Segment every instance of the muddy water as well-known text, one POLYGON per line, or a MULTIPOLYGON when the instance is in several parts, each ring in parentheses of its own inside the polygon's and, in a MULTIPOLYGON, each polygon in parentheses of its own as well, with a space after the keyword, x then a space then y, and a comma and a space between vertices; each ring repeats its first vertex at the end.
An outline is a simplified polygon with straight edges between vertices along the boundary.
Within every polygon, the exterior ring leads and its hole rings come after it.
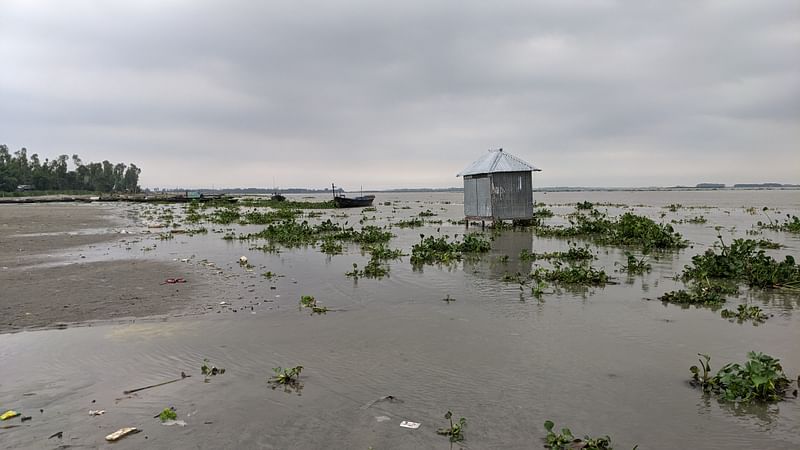
MULTIPOLYGON (((592 265, 605 268, 618 283, 601 288, 549 288, 541 301, 532 297, 529 288, 501 281, 504 274, 527 273, 535 266, 518 258, 521 248, 537 252, 567 249, 567 242, 508 231, 495 235, 490 254, 446 267, 429 266, 413 271, 406 257, 391 263, 387 279, 348 279, 343 273, 368 261, 357 246, 346 247, 344 255, 326 256, 314 248, 282 249, 279 254, 250 250, 252 243, 221 240, 223 233, 261 230, 261 226, 204 226, 222 231, 161 241, 138 230, 129 241, 101 250, 79 249, 89 261, 118 258, 173 259, 226 274, 234 287, 219 290, 219 304, 201 316, 105 324, 0 336, 0 408, 18 410, 33 417, 30 422, 7 421, 16 428, 0 429, 0 442, 6 448, 44 448, 104 445, 103 436, 123 426, 138 426, 143 432, 118 442, 121 448, 451 448, 447 439, 435 434, 447 409, 468 419, 464 448, 539 448, 544 435, 542 424, 547 418, 580 434, 611 435, 616 448, 800 448, 800 404, 795 398, 772 406, 737 407, 704 397, 686 383, 697 351, 712 355, 712 367, 746 359, 746 351, 758 350, 780 358, 789 377, 800 375, 800 299, 797 294, 745 291, 729 305, 756 304, 773 316, 760 326, 732 323, 719 317, 719 311, 664 305, 655 298, 682 285, 671 279, 692 257, 714 243, 719 224, 723 238, 745 237, 765 207, 800 215, 800 194, 796 191, 710 192, 597 192, 537 194, 557 214, 549 223, 559 223, 577 201, 603 202, 612 216, 628 210, 666 221, 704 215, 708 223, 674 225, 694 246, 658 257, 650 274, 631 278, 613 271, 624 258, 621 248, 593 247, 599 258, 592 265), (272 367, 304 365, 300 391, 271 390, 266 382, 272 367), (297 309, 300 295, 312 295, 333 311, 319 317, 297 309), (172 404, 187 426, 163 427, 153 415, 172 404), (182 370, 193 377, 126 397, 121 391, 179 377, 182 370), (228 371, 204 383, 198 370, 204 357, 228 371), (417 431, 398 427, 401 419, 423 423, 417 431), (245 254, 254 267, 250 273, 236 263, 245 254), (695 208, 670 211, 662 206, 676 203, 695 208), (105 409, 104 416, 88 417, 88 409, 105 409), (259 275, 267 270, 283 275, 271 280, 259 275), (46 439, 56 431, 65 431, 62 439, 46 439), (375 401, 390 394, 401 401, 375 401), (449 294, 456 302, 441 302, 449 294)), ((464 234, 463 227, 446 223, 462 214, 459 194, 381 194, 377 200, 394 203, 365 214, 364 224, 387 224, 429 209, 444 223, 413 229, 393 228, 391 247, 409 251, 421 234, 464 234)), ((765 231, 761 236, 787 245, 771 254, 800 256, 800 236, 765 231)), ((353 211, 322 211, 325 218, 357 225, 363 214, 353 211)), ((119 206, 122 215, 140 213, 141 206, 119 206)))

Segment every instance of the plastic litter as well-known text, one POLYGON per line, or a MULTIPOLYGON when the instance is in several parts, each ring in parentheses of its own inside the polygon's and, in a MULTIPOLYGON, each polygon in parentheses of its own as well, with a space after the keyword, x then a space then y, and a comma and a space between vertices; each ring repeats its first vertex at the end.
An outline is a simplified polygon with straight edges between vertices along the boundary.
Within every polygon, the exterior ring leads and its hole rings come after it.
POLYGON ((163 422, 162 421, 162 425, 167 426, 172 426, 177 425, 182 427, 187 425, 185 421, 183 420, 167 420, 163 422))
POLYGON ((126 427, 118 430, 110 434, 105 437, 106 440, 111 442, 116 441, 126 436, 142 431, 134 427, 126 427))
POLYGON ((32 418, 31 416, 22 416, 21 418, 21 422, 29 421, 33 419, 32 418))
POLYGON ((401 427, 412 429, 417 429, 419 428, 421 424, 419 423, 408 421, 402 421, 400 424, 401 427))
POLYGON ((15 417, 20 415, 20 413, 12 410, 8 410, 0 416, 0 420, 4 421, 15 417))
POLYGON ((183 278, 167 278, 160 284, 169 284, 186 283, 187 281, 183 278))
POLYGON ((383 422, 391 420, 391 418, 387 416, 376 416, 375 418, 377 422, 383 422))
POLYGON ((107 411, 103 410, 90 410, 89 413, 90 416, 95 416, 102 415, 107 411))

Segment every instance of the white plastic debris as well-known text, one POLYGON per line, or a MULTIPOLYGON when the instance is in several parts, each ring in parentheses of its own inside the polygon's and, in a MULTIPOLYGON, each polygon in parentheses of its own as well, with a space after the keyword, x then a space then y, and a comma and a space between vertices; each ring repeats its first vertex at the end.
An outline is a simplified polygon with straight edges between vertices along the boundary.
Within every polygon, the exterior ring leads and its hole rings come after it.
POLYGON ((90 416, 95 416, 102 415, 107 411, 103 410, 90 410, 89 413, 90 416))
POLYGON ((248 258, 245 256, 241 256, 239 259, 240 264, 246 264, 248 262, 248 258))
POLYGON ((412 429, 417 429, 419 428, 421 424, 419 423, 408 421, 402 421, 400 424, 401 427, 412 429))
POLYGON ((138 433, 140 430, 134 427, 126 427, 118 430, 110 434, 105 437, 106 440, 111 442, 116 441, 130 434, 138 433))
POLYGON ((181 426, 181 427, 186 426, 186 422, 182 420, 168 420, 163 422, 162 421, 162 425, 167 426, 172 426, 176 425, 181 426))
POLYGON ((391 418, 387 416, 375 416, 376 421, 379 422, 383 422, 391 420, 391 418))

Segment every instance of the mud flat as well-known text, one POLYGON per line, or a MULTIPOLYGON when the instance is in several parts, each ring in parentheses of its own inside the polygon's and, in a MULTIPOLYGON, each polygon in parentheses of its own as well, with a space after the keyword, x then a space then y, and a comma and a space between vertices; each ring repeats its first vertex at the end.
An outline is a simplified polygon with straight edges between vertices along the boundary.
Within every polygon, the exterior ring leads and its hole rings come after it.
POLYGON ((159 315, 182 310, 190 303, 194 291, 203 279, 192 275, 192 267, 171 262, 128 259, 83 262, 82 253, 93 248, 115 244, 126 236, 116 231, 128 224, 118 209, 103 205, 69 204, 40 204, 36 205, 0 205, 0 329, 0 333, 18 331, 22 329, 61 326, 66 324, 126 317, 137 317, 159 315), (187 282, 173 285, 162 285, 165 278, 183 277, 187 282))

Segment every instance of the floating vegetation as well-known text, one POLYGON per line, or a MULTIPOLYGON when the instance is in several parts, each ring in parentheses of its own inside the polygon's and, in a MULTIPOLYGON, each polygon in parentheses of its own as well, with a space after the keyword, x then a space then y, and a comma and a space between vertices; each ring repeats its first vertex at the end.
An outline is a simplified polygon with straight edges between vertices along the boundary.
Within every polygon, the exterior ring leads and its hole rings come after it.
POLYGON ((783 247, 783 245, 779 243, 772 241, 768 239, 759 239, 756 244, 759 248, 768 249, 779 249, 783 247))
POLYGON ((295 247, 315 245, 322 240, 348 241, 363 244, 387 243, 392 237, 391 233, 375 226, 364 226, 360 231, 352 228, 345 228, 329 220, 324 221, 319 224, 312 226, 305 220, 301 222, 292 219, 288 219, 277 223, 270 224, 263 230, 257 233, 253 233, 240 237, 240 239, 265 239, 274 244, 279 244, 290 248, 295 247))
POLYGON ((685 223, 692 224, 703 224, 707 223, 707 219, 703 216, 693 216, 695 217, 681 219, 679 220, 673 220, 672 223, 681 224, 685 223))
POLYGON ((380 260, 374 257, 365 265, 363 270, 359 270, 357 263, 353 263, 353 270, 344 274, 347 276, 356 279, 364 277, 367 278, 382 278, 388 275, 389 271, 388 266, 382 264, 380 260))
POLYGON ((238 206, 232 205, 234 206, 228 206, 214 210, 208 217, 208 220, 214 223, 221 224, 230 224, 239 221, 241 216, 238 206))
POLYGON ((575 205, 576 210, 590 210, 594 208, 594 204, 588 201, 582 201, 584 202, 580 202, 575 205))
POLYGON ((445 298, 442 299, 442 301, 444 301, 449 304, 451 302, 457 301, 456 300, 456 299, 451 297, 450 294, 447 294, 445 298))
POLYGON ((747 402, 756 401, 769 402, 780 401, 784 399, 784 395, 791 383, 784 373, 778 359, 762 353, 752 351, 747 353, 748 361, 742 365, 735 363, 728 364, 721 368, 716 375, 711 377, 710 356, 698 353, 700 366, 689 367, 692 374, 692 384, 701 387, 704 392, 714 394, 725 400, 735 402, 747 402))
POLYGON ((680 233, 676 232, 670 224, 658 224, 648 217, 640 216, 627 212, 618 218, 610 218, 605 214, 593 208, 588 214, 579 213, 571 215, 569 219, 570 225, 566 227, 540 225, 533 227, 533 232, 539 236, 545 237, 568 238, 581 238, 590 239, 599 244, 638 247, 644 250, 671 250, 684 248, 688 245, 680 233))
POLYGON ((740 323, 750 320, 755 324, 760 323, 768 319, 768 316, 757 306, 750 306, 742 304, 738 306, 736 311, 725 309, 721 310, 721 317, 724 318, 732 320, 730 321, 736 320, 740 323))
POLYGON ((540 298, 545 294, 545 290, 548 286, 546 282, 540 280, 531 288, 531 292, 532 296, 538 299, 542 299, 540 298))
POLYGON ((432 217, 438 215, 429 209, 426 210, 419 213, 418 212, 418 217, 432 217))
POLYGON ((324 253, 330 255, 335 255, 343 253, 343 245, 339 242, 336 241, 332 238, 328 237, 328 238, 323 239, 320 245, 320 250, 324 253))
MULTIPOLYGON (((560 433, 558 434, 553 431, 555 425, 552 421, 548 420, 544 423, 544 427, 547 432, 544 447, 553 450, 575 450, 579 449, 586 450, 612 450, 611 443, 611 439, 608 435, 596 438, 592 438, 587 435, 582 439, 574 437, 569 428, 562 428, 560 433)), ((635 445, 634 450, 639 447, 635 445)))
POLYGON ((371 244, 363 248, 370 254, 372 258, 377 260, 384 261, 397 259, 405 255, 401 250, 397 249, 391 249, 384 243, 371 244))
POLYGON ((272 369, 275 374, 268 381, 273 384, 273 389, 279 385, 297 385, 299 382, 299 378, 300 374, 303 369, 303 366, 299 365, 291 368, 287 368, 277 367, 272 369))
POLYGON ((791 255, 786 255, 784 260, 780 262, 765 254, 763 249, 758 249, 760 242, 750 239, 735 239, 730 246, 726 245, 720 236, 720 254, 713 249, 709 249, 704 253, 693 257, 691 266, 686 266, 681 276, 684 281, 692 281, 713 279, 743 282, 752 287, 767 288, 781 288, 800 289, 800 268, 791 255))
POLYGON ((648 255, 642 255, 639 259, 629 251, 625 251, 626 261, 624 264, 616 263, 614 264, 620 264, 620 271, 627 273, 630 275, 639 275, 651 272, 651 265, 647 261, 648 255))
POLYGON ((590 251, 588 245, 584 247, 571 246, 567 252, 551 252, 539 253, 531 252, 526 249, 521 251, 519 256, 521 260, 551 260, 574 261, 584 261, 596 259, 595 254, 590 251))
POLYGON ((422 241, 412 246, 411 261, 412 265, 417 266, 439 263, 444 264, 451 263, 460 260, 464 254, 475 254, 488 252, 491 247, 491 243, 479 234, 474 233, 465 235, 462 241, 448 242, 448 235, 437 237, 420 235, 422 241))
POLYGON ((542 208, 536 209, 534 212, 534 217, 541 218, 546 218, 553 217, 554 215, 553 211, 547 208, 543 207, 542 208))
POLYGON ((177 420, 177 414, 176 412, 173 408, 169 407, 171 408, 166 408, 157 416, 160 418, 161 422, 165 422, 171 420, 177 420))
POLYGON ((598 286, 602 286, 609 283, 609 278, 606 272, 602 269, 598 270, 588 264, 569 263, 566 266, 559 261, 555 261, 552 269, 541 267, 536 268, 531 274, 531 278, 537 282, 544 281, 548 281, 563 284, 568 284, 598 286))
POLYGON ((413 218, 406 220, 402 220, 392 224, 400 228, 415 228, 419 227, 424 226, 425 222, 423 219, 417 218, 413 218))
POLYGON ((211 364, 208 359, 204 358, 203 360, 204 364, 201 367, 201 374, 205 376, 207 382, 209 377, 224 374, 226 370, 225 368, 219 368, 211 364))
POLYGON ((436 432, 440 435, 448 436, 450 442, 459 442, 464 440, 464 431, 467 423, 465 418, 461 417, 458 421, 454 422, 452 418, 453 416, 452 412, 448 410, 444 417, 449 420, 450 426, 447 428, 438 428, 436 432))
POLYGON ((328 308, 323 306, 318 305, 315 297, 311 296, 302 296, 299 303, 301 308, 308 308, 312 310, 312 314, 324 314, 328 312, 328 308))
POLYGON ((770 223, 764 223, 758 220, 757 225, 759 228, 793 233, 800 233, 800 218, 794 215, 786 214, 786 218, 783 222, 775 221, 768 215, 769 208, 765 206, 762 210, 770 223))
POLYGON ((713 283, 707 280, 703 280, 691 284, 688 290, 680 290, 668 292, 658 298, 663 302, 687 305, 694 305, 715 307, 726 302, 726 297, 732 295, 738 295, 738 287, 718 282, 713 283))

